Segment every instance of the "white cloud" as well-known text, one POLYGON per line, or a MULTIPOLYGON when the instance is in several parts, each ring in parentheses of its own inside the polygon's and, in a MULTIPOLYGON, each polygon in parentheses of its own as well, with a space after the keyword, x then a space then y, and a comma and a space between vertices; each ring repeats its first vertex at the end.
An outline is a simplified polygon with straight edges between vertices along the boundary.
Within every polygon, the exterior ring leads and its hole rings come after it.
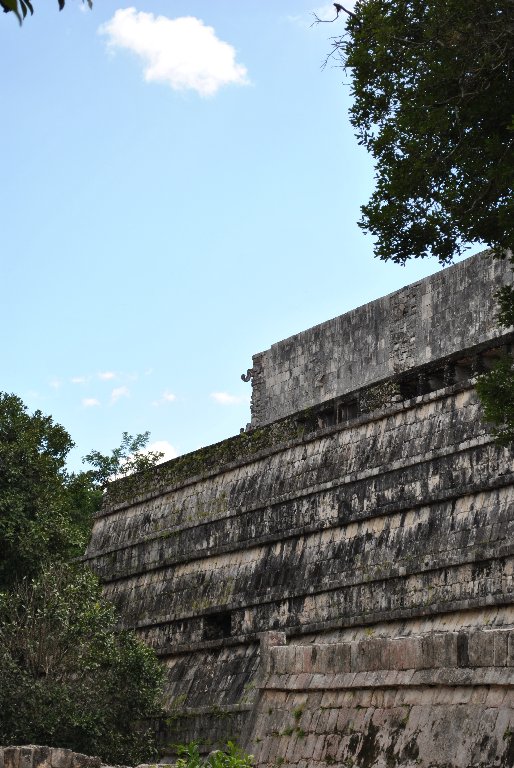
POLYGON ((175 447, 165 440, 156 441, 147 446, 141 453, 143 454, 147 454, 150 452, 160 452, 164 454, 158 463, 162 463, 169 460, 177 457, 179 453, 175 447))
POLYGON ((83 398, 82 401, 82 406, 86 408, 100 406, 100 401, 95 398, 83 398))
POLYGON ((71 383, 76 384, 82 384, 86 383, 88 379, 84 376, 75 376, 70 379, 71 383))
POLYGON ((110 49, 120 48, 130 50, 143 60, 145 81, 164 82, 174 90, 193 90, 204 96, 214 95, 222 86, 229 84, 248 85, 247 70, 245 66, 236 62, 236 52, 232 45, 220 40, 216 35, 215 30, 196 17, 190 16, 173 19, 144 12, 139 12, 133 7, 118 10, 110 20, 99 27, 99 33, 107 36, 110 49))
POLYGON ((116 378, 116 374, 114 372, 110 371, 105 371, 107 372, 102 372, 98 373, 98 378, 105 381, 108 381, 113 379, 116 378))
POLYGON ((166 390, 162 395, 160 399, 153 401, 153 406, 159 406, 168 403, 174 402, 176 399, 176 395, 170 391, 166 390))
POLYGON ((111 393, 111 403, 116 403, 120 398, 124 397, 128 397, 130 394, 128 387, 124 386, 119 386, 121 387, 114 388, 111 393))
POLYGON ((62 384, 61 380, 57 379, 59 378, 54 377, 49 383, 50 387, 56 390, 60 388, 62 384))
POLYGON ((239 396, 234 395, 224 392, 215 392, 210 394, 211 399, 212 399, 219 404, 224 405, 232 405, 245 403, 249 402, 249 397, 245 395, 239 396))

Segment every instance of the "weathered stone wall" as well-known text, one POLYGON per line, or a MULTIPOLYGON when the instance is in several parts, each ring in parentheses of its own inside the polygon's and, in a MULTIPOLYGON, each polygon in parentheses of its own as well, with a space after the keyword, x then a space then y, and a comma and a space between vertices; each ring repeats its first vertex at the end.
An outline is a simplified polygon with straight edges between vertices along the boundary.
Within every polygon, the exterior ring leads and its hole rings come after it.
POLYGON ((419 623, 415 633, 392 638, 371 635, 365 639, 322 644, 277 646, 264 656, 265 665, 250 738, 258 767, 282 765, 286 768, 337 765, 370 768, 401 766, 453 766, 460 768, 487 766, 511 768, 514 763, 514 629, 488 627, 472 630, 451 626, 445 631, 420 632, 419 623))
POLYGON ((259 426, 406 371, 449 356, 461 350, 492 341, 499 333, 495 320, 495 289, 512 281, 512 271, 508 262, 494 259, 486 252, 445 269, 430 277, 275 344, 253 358, 252 398, 252 425, 259 426))
POLYGON ((106 593, 120 608, 126 624, 134 627, 159 652, 169 672, 168 707, 188 716, 172 720, 163 733, 163 741, 172 742, 201 733, 209 738, 238 736, 254 698, 259 663, 258 634, 271 628, 282 629, 292 637, 390 621, 512 603, 514 554, 514 499, 512 455, 493 444, 480 420, 480 409, 472 388, 455 386, 393 405, 347 423, 307 435, 264 452, 250 461, 187 483, 127 508, 115 508, 96 520, 88 558, 104 579, 106 593))
MULTIPOLYGON (((157 467, 150 481, 123 498, 123 484, 117 484, 95 522, 86 558, 105 581, 105 592, 120 607, 124 624, 135 628, 156 650, 167 670, 167 705, 171 717, 162 723, 161 739, 165 753, 168 744, 200 738, 207 747, 218 740, 252 735, 254 749, 261 740, 270 746, 268 753, 258 751, 261 764, 274 762, 270 756, 277 747, 272 724, 284 717, 278 730, 290 729, 285 716, 292 702, 304 700, 308 709, 326 711, 316 697, 326 690, 335 697, 334 711, 353 701, 347 723, 367 705, 363 691, 387 690, 407 707, 410 696, 429 708, 425 687, 456 697, 447 703, 450 709, 434 709, 430 727, 434 739, 438 727, 437 712, 457 727, 468 685, 510 695, 510 662, 463 665, 463 658, 412 678, 410 686, 389 674, 400 670, 384 665, 378 669, 328 668, 315 674, 347 676, 318 682, 307 671, 271 671, 262 690, 261 633, 284 632, 290 646, 350 646, 380 638, 380 658, 393 658, 391 648, 409 648, 415 671, 433 669, 417 662, 428 653, 430 636, 457 635, 457 648, 473 648, 486 637, 487 654, 497 641, 485 630, 508 632, 514 627, 514 468, 512 450, 497 447, 483 423, 471 376, 489 366, 500 348, 512 343, 512 333, 472 336, 462 328, 459 343, 431 340, 431 354, 440 354, 375 386, 373 375, 362 372, 365 385, 351 392, 351 401, 338 396, 302 412, 157 467), (369 677, 370 685, 350 685, 350 676, 362 673, 383 673, 369 677), (272 675, 285 675, 277 688, 272 675)), ((371 766, 414 765, 407 746, 416 730, 410 709, 400 752, 392 747, 397 711, 372 714, 358 732, 368 745, 371 766), (368 735, 382 722, 380 738, 368 735)), ((472 303, 488 293, 481 283, 498 268, 480 258, 459 268, 478 282, 468 287, 474 314, 483 310, 472 303)), ((308 757, 281 741, 279 757, 303 767, 338 760, 322 746, 308 757)), ((351 761, 364 743, 355 738, 337 749, 351 761)), ((318 725, 327 737, 337 717, 333 712, 318 725)), ((447 768, 449 764, 441 751, 431 764, 447 768)), ((473 765, 485 767, 485 745, 473 765)), ((496 766, 504 759, 497 739, 496 766)))

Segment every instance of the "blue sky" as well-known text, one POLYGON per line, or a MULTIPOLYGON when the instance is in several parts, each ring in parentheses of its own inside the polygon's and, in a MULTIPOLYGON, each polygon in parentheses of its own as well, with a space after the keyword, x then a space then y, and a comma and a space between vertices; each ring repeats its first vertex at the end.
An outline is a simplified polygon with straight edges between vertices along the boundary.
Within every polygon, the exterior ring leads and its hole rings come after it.
POLYGON ((76 442, 70 465, 80 469, 80 457, 94 448, 106 452, 120 443, 121 433, 151 431, 151 441, 165 444, 170 455, 186 452, 237 433, 249 420, 250 386, 239 379, 251 364, 251 355, 280 340, 438 270, 435 261, 415 262, 404 268, 373 259, 371 239, 356 226, 360 207, 373 188, 373 167, 365 151, 358 147, 346 114, 350 103, 349 77, 338 67, 320 68, 329 47, 328 37, 342 29, 342 24, 310 26, 313 9, 322 14, 331 8, 299 0, 188 0, 143 0, 134 6, 110 0, 96 0, 93 12, 73 0, 58 14, 56 0, 34 1, 36 13, 20 29, 12 16, 0 17, 2 138, 0 199, 2 288, 1 319, 2 372, 0 389, 20 395, 31 410, 39 408, 66 427, 76 442))

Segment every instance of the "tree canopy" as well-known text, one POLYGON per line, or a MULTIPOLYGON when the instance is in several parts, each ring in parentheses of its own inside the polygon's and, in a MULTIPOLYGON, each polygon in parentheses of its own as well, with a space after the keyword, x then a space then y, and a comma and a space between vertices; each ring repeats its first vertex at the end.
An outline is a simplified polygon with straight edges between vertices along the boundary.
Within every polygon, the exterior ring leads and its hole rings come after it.
POLYGON ((48 743, 98 755, 113 763, 133 764, 152 758, 152 732, 142 722, 158 712, 162 672, 154 653, 129 632, 119 632, 114 608, 102 598, 99 581, 88 568, 69 563, 84 552, 93 516, 103 500, 103 488, 110 475, 150 468, 161 454, 130 455, 130 450, 142 451, 148 440, 148 433, 134 437, 124 433, 122 446, 107 456, 95 451, 91 454, 93 469, 78 473, 67 472, 66 460, 73 443, 66 429, 38 410, 31 415, 18 396, 0 393, 0 610, 0 743, 48 743))
POLYGON ((65 462, 73 442, 65 429, 38 410, 31 416, 19 397, 0 392, 0 548, 2 552, 0 563, 0 590, 23 576, 33 575, 49 560, 68 559, 83 552, 90 529, 91 514, 101 502, 101 492, 95 488, 87 474, 72 475, 67 472, 65 462))
POLYGON ((360 226, 376 237, 375 252, 379 258, 402 263, 413 257, 436 256, 441 263, 448 263, 470 243, 484 243, 500 254, 514 245, 514 1, 508 0, 357 0, 354 14, 347 14, 346 33, 333 39, 334 51, 350 71, 354 100, 349 115, 359 140, 375 159, 376 187, 368 203, 362 207, 360 226))
MULTIPOLYGON (((16 15, 20 24, 26 17, 28 13, 33 14, 34 12, 34 0, 0 0, 0 8, 6 13, 12 13, 16 15)), ((57 0, 58 4, 59 10, 63 10, 65 6, 65 0, 57 0)), ((86 2, 90 9, 94 6, 92 0, 82 0, 82 2, 86 2)))
POLYGON ((136 764, 154 758, 154 737, 149 719, 160 714, 162 670, 153 651, 138 640, 132 632, 121 632, 116 630, 117 618, 112 605, 102 598, 100 584, 89 569, 61 563, 47 565, 34 579, 23 579, 11 590, 0 594, 0 744, 29 743, 56 745, 84 753, 98 755, 113 764, 136 764))
POLYGON ((2 555, 0 562, 0 590, 24 576, 34 576, 48 561, 67 560, 83 553, 90 531, 93 515, 101 505, 105 486, 113 478, 148 472, 162 457, 161 452, 144 452, 149 439, 149 432, 133 436, 123 432, 121 445, 108 455, 93 450, 85 458, 92 468, 80 473, 70 473, 66 467, 66 458, 74 444, 66 429, 38 410, 30 415, 21 399, 14 395, 0 392, 0 548, 2 555))

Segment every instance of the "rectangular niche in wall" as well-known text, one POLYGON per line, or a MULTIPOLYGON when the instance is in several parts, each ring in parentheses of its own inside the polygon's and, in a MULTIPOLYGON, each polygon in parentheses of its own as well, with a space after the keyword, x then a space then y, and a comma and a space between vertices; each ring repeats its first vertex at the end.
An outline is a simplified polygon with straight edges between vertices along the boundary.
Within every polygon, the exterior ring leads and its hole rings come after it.
POLYGON ((203 640, 214 640, 226 638, 231 636, 231 613, 228 611, 208 615, 203 617, 203 640))

